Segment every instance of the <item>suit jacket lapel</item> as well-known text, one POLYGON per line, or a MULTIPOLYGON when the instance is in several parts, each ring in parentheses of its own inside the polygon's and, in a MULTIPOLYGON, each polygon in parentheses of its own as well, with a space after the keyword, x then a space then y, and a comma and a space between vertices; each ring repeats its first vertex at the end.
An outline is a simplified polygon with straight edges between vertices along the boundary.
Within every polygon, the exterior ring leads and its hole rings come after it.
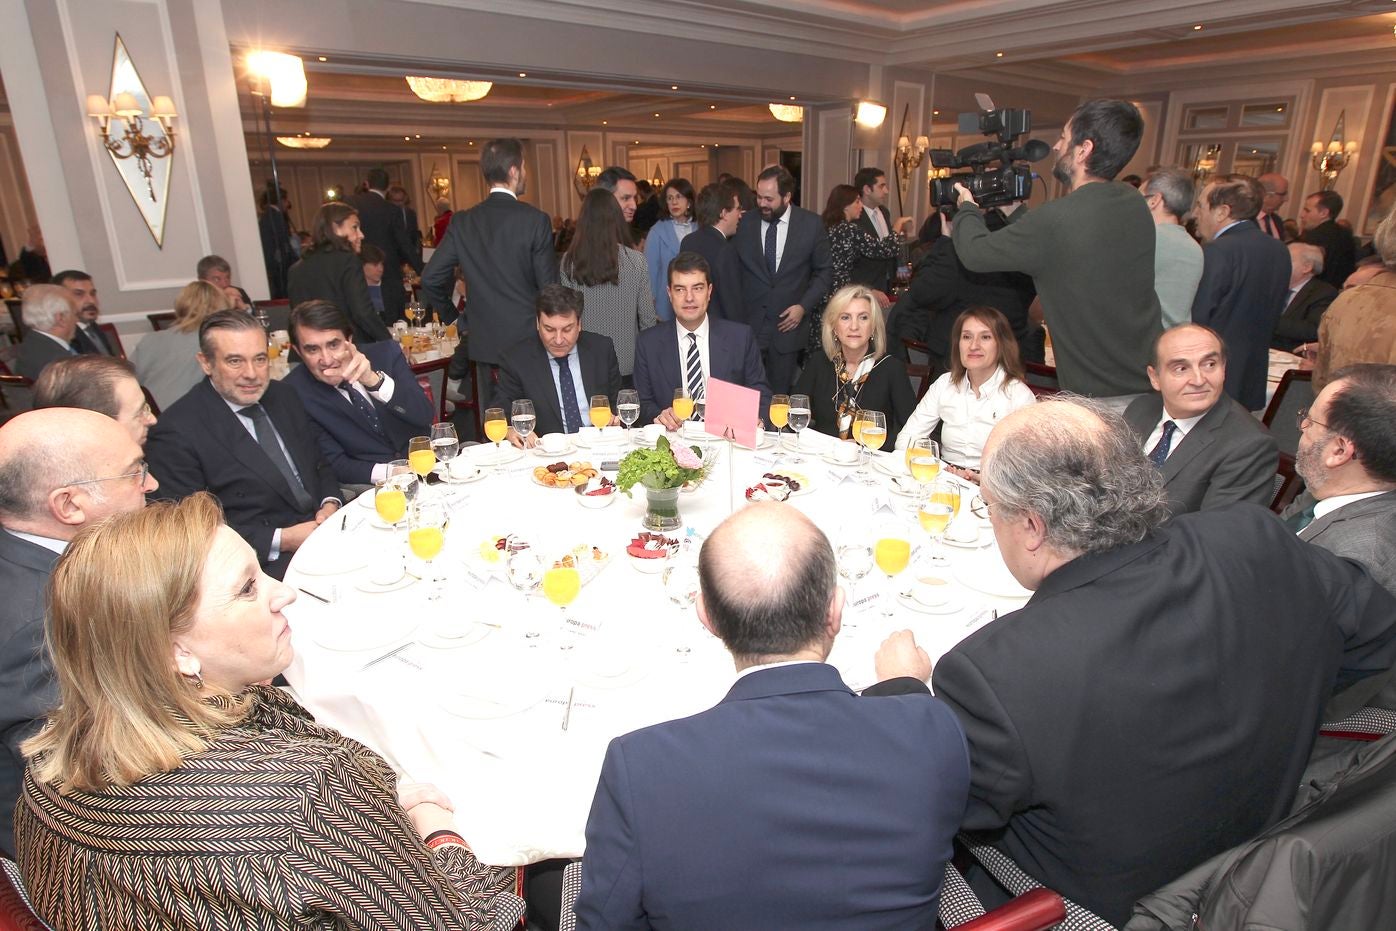
POLYGON ((241 422, 241 415, 233 412, 207 379, 200 385, 205 391, 204 403, 208 413, 207 424, 210 432, 229 452, 241 464, 260 478, 293 508, 300 508, 286 481, 250 432, 241 422))
MULTIPOLYGON (((677 387, 685 384, 684 373, 681 369, 678 359, 678 331, 679 327, 676 321, 665 323, 664 356, 661 361, 665 382, 677 387)), ((710 321, 710 341, 709 350, 710 366, 713 357, 711 337, 712 331, 712 325, 710 321)), ((662 405, 664 398, 659 398, 656 402, 662 405)))
MULTIPOLYGON (((762 235, 762 223, 758 215, 745 232, 740 227, 737 235, 739 254, 744 253, 741 263, 754 271, 767 284, 772 283, 772 277, 766 264, 764 252, 764 243, 762 235)), ((790 244, 787 238, 787 249, 790 244)))
POLYGON ((1331 527, 1346 520, 1360 518, 1385 511, 1393 511, 1392 519, 1396 520, 1396 492, 1388 492, 1383 494, 1349 504, 1332 511, 1313 521, 1298 534, 1302 540, 1311 541, 1331 527))
POLYGON ((1215 432, 1221 425, 1228 413, 1229 400, 1224 396, 1195 426, 1165 460, 1161 472, 1165 484, 1171 482, 1198 455, 1215 440, 1215 432))
MULTIPOLYGON (((553 377, 554 365, 552 358, 540 341, 532 351, 534 364, 541 373, 540 383, 545 389, 546 398, 544 402, 559 426, 559 431, 564 426, 564 422, 558 396, 558 391, 553 377)), ((504 411, 506 418, 511 417, 511 411, 504 411)), ((534 399, 535 406, 539 403, 538 399, 534 399)))

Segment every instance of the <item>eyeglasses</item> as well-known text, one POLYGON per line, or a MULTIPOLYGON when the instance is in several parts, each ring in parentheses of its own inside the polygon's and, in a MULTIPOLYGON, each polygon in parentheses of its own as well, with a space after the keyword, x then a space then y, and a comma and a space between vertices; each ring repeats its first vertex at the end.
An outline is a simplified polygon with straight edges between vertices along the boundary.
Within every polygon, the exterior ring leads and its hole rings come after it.
POLYGON ((67 483, 68 486, 73 486, 98 483, 117 480, 137 478, 139 485, 143 487, 149 474, 148 462, 142 461, 136 471, 114 476, 85 480, 67 483))
POLYGON ((1325 429, 1330 429, 1328 424, 1317 421, 1309 416, 1309 408, 1304 407, 1299 409, 1296 413, 1296 420, 1297 428, 1302 432, 1310 423, 1325 429))
POLYGON ((981 497, 976 497, 972 502, 970 508, 972 514, 981 519, 989 520, 992 505, 981 497))

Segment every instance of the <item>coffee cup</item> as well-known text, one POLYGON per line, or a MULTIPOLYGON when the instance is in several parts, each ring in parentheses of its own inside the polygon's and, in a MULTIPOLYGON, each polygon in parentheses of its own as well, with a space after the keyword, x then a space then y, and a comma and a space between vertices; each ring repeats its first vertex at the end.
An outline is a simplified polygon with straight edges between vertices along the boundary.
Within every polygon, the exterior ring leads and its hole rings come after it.
POLYGON ((601 431, 596 426, 583 426, 578 429, 576 436, 578 442, 583 445, 588 446, 594 445, 599 439, 601 435, 601 431))
POLYGON ((912 597, 918 602, 929 607, 937 607, 946 604, 950 599, 950 585, 945 579, 933 576, 923 576, 918 578, 912 589, 912 597))
POLYGON ((641 430, 646 442, 651 444, 655 443, 658 439, 666 431, 662 424, 652 423, 643 427, 641 430))
POLYGON ((558 433, 551 433, 543 435, 540 439, 540 445, 543 451, 550 453, 559 453, 567 448, 568 439, 566 434, 558 433))
POLYGON ((831 458, 840 463, 851 464, 857 461, 859 454, 859 449, 856 444, 846 441, 840 441, 833 444, 830 451, 831 458))
POLYGON ((479 467, 464 457, 458 456, 449 462, 448 467, 449 473, 452 479, 459 480, 464 480, 469 478, 479 472, 479 467))

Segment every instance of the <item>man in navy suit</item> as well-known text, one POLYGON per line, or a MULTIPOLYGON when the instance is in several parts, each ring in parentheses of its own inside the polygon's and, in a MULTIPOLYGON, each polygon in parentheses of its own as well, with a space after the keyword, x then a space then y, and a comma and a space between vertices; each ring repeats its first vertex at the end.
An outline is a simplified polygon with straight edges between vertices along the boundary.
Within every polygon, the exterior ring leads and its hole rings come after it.
POLYGON ((349 197, 348 201, 359 213, 360 225, 366 242, 372 243, 384 253, 387 273, 382 282, 383 320, 390 324, 403 316, 402 312, 407 300, 400 271, 403 264, 408 264, 419 274, 422 270, 420 250, 414 246, 411 235, 413 228, 408 226, 404 209, 388 201, 389 178, 387 172, 379 166, 367 172, 367 191, 349 197))
POLYGON ((640 423, 660 422, 669 431, 680 427, 671 407, 676 388, 687 387, 691 396, 698 400, 705 396, 707 379, 716 378, 760 391, 759 416, 764 418, 770 402, 771 393, 755 339, 748 325, 718 318, 707 313, 712 292, 709 263, 699 254, 683 251, 668 264, 668 289, 676 317, 641 332, 636 344, 634 384, 640 395, 640 423))
MULTIPOLYGON (((732 654, 739 677, 721 704, 700 714, 636 731, 610 742, 588 822, 581 891, 576 906, 579 929, 709 928, 714 929, 934 929, 944 865, 952 852, 952 839, 966 808, 970 766, 964 734, 951 711, 927 693, 860 698, 825 661, 840 629, 844 592, 836 586, 836 562, 828 539, 798 510, 767 502, 738 511, 715 530, 701 551, 698 617, 732 654)), ((891 637, 877 657, 905 655, 909 632, 891 637)), ((931 661, 915 648, 925 677, 931 661)))
POLYGON ((743 315, 732 317, 748 324, 755 333, 762 353, 769 384, 775 393, 787 393, 793 383, 798 353, 807 344, 811 313, 827 297, 832 281, 830 246, 820 216, 791 204, 795 179, 782 166, 769 166, 758 176, 756 191, 758 211, 742 218, 734 242, 742 271, 744 302, 743 315))
POLYGON ((346 316, 330 302, 317 300, 303 302, 291 312, 289 327, 291 341, 304 362, 288 375, 285 383, 294 387, 316 429, 318 447, 340 483, 347 485, 367 485, 386 478, 387 463, 406 456, 409 439, 428 434, 436 413, 395 342, 368 343, 362 351, 352 343, 352 327, 346 316))
POLYGON ((711 316, 731 320, 744 320, 741 271, 731 239, 735 234, 744 211, 740 204, 737 186, 728 183, 706 185, 698 194, 695 206, 695 217, 701 227, 683 238, 679 252, 695 252, 709 262, 711 299, 708 310, 711 316))
POLYGON ((1257 180, 1244 175, 1223 176, 1208 183, 1198 195, 1194 213, 1203 242, 1204 267, 1192 308, 1192 321, 1216 329, 1228 349, 1228 362, 1225 386, 1227 393, 1251 412, 1264 407, 1270 340, 1284 308, 1291 268, 1289 253, 1284 244, 1262 232, 1254 221, 1265 193, 1257 180))
POLYGON ((149 435, 146 451, 150 469, 161 485, 155 497, 177 500, 202 489, 213 493, 223 507, 226 523, 252 545, 265 572, 280 580, 292 555, 315 528, 341 506, 339 484, 316 446, 310 422, 294 389, 269 378, 266 334, 256 319, 241 311, 223 310, 207 316, 200 326, 198 359, 207 377, 164 411, 149 435))

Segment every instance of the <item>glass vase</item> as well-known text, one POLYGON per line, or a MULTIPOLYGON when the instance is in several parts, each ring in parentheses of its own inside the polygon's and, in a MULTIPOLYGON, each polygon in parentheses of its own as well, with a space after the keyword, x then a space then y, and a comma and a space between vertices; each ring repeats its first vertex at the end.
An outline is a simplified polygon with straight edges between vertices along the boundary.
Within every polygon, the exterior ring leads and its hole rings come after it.
POLYGON ((675 530, 682 526, 682 520, 679 514, 678 500, 680 492, 680 488, 653 488, 645 486, 647 509, 643 519, 643 525, 647 530, 663 532, 675 530))

